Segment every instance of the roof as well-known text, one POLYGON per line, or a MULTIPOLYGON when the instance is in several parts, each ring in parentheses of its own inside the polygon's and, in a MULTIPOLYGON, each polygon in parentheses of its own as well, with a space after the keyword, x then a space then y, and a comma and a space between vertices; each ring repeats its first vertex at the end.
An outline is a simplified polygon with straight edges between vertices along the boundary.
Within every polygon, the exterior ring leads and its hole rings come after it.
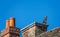
POLYGON ((58 27, 53 29, 52 29, 48 31, 41 34, 39 35, 42 36, 44 35, 45 36, 51 35, 52 37, 52 34, 55 35, 53 34, 57 32, 58 34, 60 30, 60 27, 58 27))
MULTIPOLYGON (((34 22, 25 27, 21 29, 21 31, 29 27, 36 26, 34 25, 43 26, 45 24, 38 22, 34 22)), ((47 26, 48 26, 48 25, 47 24, 47 26)))

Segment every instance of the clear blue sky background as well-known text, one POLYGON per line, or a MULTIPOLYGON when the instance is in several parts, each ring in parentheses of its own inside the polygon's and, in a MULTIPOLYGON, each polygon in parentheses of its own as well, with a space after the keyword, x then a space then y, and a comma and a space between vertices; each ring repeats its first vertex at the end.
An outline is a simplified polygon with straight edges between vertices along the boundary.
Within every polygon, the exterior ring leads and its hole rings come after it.
POLYGON ((16 19, 16 26, 22 29, 24 27, 35 21, 42 22, 44 17, 44 16, 48 16, 47 24, 49 25, 48 30, 51 30, 52 29, 60 26, 60 1, 58 0, 0 0, 0 30, 4 29, 5 27, 5 21, 11 17, 15 17, 16 19))

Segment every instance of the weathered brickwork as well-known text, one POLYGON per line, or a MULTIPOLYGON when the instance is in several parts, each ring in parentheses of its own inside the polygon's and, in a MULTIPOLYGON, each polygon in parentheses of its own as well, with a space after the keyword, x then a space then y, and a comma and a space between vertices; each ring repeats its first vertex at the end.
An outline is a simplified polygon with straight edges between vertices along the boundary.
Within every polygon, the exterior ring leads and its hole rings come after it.
POLYGON ((20 37, 20 29, 15 26, 15 18, 10 18, 10 19, 6 21, 6 28, 3 30, 2 31, 0 35, 0 37, 20 37))

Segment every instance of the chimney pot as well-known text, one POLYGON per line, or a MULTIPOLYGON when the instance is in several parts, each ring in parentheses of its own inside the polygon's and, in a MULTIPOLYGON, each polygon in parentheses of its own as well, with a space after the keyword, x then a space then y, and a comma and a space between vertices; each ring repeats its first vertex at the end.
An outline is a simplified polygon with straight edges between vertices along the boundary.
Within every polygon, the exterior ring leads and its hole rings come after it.
POLYGON ((6 28, 9 28, 9 20, 6 20, 6 28))
POLYGON ((15 27, 15 18, 10 18, 10 27, 15 27))

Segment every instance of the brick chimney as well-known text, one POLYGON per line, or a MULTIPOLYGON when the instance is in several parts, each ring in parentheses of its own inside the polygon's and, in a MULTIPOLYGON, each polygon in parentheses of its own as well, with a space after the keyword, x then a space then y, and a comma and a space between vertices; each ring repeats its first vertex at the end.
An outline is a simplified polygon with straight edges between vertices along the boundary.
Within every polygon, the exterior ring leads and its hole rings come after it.
POLYGON ((9 20, 6 20, 6 28, 9 28, 9 20))
POLYGON ((6 27, 3 31, 2 29, 2 34, 1 32, 0 37, 20 37, 20 29, 16 27, 15 26, 15 18, 11 18, 8 20, 6 20, 6 27))
POLYGON ((10 27, 15 27, 15 18, 10 18, 10 27))

